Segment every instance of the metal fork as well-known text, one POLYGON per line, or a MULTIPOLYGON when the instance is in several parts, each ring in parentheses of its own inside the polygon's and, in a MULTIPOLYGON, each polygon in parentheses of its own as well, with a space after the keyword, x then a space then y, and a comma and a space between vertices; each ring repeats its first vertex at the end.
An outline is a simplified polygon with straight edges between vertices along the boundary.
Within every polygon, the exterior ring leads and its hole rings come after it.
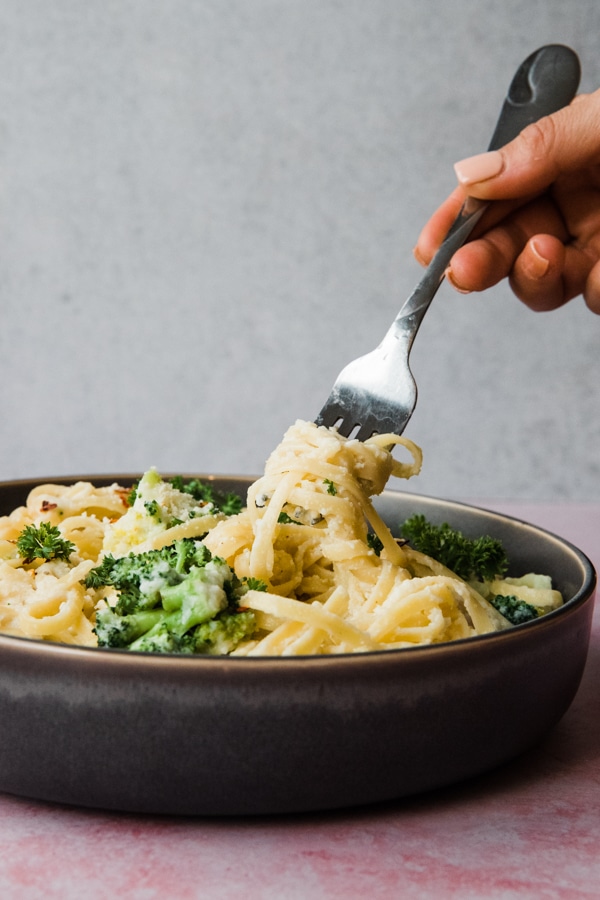
MULTIPOLYGON (((342 435, 365 440, 375 433, 402 433, 415 408, 418 388, 409 366, 409 355, 416 333, 427 310, 444 277, 445 272, 453 255, 466 241, 489 204, 469 198, 464 205, 419 283, 404 304, 379 346, 371 352, 349 363, 340 373, 324 406, 315 421, 318 425, 335 426, 342 435)), ((525 126, 569 104, 575 95, 580 81, 580 62, 574 51, 564 45, 547 45, 530 55, 520 66, 512 81, 488 149, 497 149, 516 137, 525 126)))

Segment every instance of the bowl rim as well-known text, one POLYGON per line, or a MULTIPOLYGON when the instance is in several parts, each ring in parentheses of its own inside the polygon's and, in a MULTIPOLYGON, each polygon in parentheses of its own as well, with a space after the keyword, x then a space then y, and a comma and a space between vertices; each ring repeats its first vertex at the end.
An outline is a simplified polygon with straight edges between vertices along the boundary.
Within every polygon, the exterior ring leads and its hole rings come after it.
MULTIPOLYGON (((0 632, 0 649, 38 651, 45 656, 59 658, 66 654, 68 659, 74 659, 78 656, 117 665, 129 660, 134 665, 175 667, 181 664, 189 667, 228 666, 305 666, 319 662, 329 667, 347 665, 351 661, 386 659, 429 658, 433 654, 463 652, 471 646, 473 650, 487 644, 514 640, 516 635, 539 631, 552 626, 556 620, 572 614, 588 601, 594 599, 598 578, 594 565, 583 551, 567 539, 543 527, 514 516, 468 502, 440 497, 411 491, 388 488, 373 498, 374 506, 381 499, 411 499, 442 505, 444 509, 480 514, 510 523, 554 541, 573 555, 581 567, 583 580, 575 594, 562 605, 537 619, 504 630, 444 642, 385 650, 373 650, 326 655, 320 654, 307 654, 299 656, 248 656, 244 657, 140 652, 114 648, 106 648, 60 643, 0 632)), ((142 473, 99 473, 11 479, 0 481, 0 496, 5 489, 29 489, 44 484, 71 484, 82 481, 102 481, 108 485, 125 481, 124 487, 140 479, 142 473)), ((186 478, 198 478, 205 481, 222 481, 247 486, 261 476, 236 474, 171 472, 166 471, 160 475, 168 478, 176 474, 186 478)))

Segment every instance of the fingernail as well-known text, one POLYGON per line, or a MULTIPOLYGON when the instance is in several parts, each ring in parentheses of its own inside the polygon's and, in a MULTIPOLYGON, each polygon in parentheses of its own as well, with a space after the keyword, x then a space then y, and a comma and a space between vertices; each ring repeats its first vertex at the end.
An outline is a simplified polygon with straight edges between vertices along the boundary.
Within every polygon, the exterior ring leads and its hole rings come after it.
POLYGON ((463 160, 456 163, 454 167, 459 183, 465 186, 467 186, 485 181, 500 174, 504 166, 503 155, 498 151, 490 151, 463 160))
POLYGON ((445 277, 450 283, 455 290, 462 294, 468 294, 472 292, 462 287, 456 282, 450 266, 444 272, 445 277))
POLYGON ((536 245, 536 241, 532 239, 529 243, 530 248, 532 252, 530 258, 529 275, 536 279, 541 279, 547 272, 550 265, 549 260, 543 256, 536 245))
POLYGON ((427 263, 423 256, 421 254, 419 250, 418 246, 415 246, 413 250, 413 255, 415 259, 421 266, 426 267, 427 263))

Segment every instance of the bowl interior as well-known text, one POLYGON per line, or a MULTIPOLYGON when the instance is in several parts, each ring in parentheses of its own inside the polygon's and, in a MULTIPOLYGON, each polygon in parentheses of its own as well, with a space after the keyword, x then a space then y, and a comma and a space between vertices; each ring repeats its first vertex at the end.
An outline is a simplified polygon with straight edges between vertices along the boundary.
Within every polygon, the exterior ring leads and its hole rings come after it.
MULTIPOLYGON (((528 622, 518 628, 534 628, 549 616, 560 615, 568 605, 584 600, 595 590, 596 573, 592 564, 585 554, 566 540, 539 527, 509 516, 467 504, 405 491, 387 490, 373 500, 375 507, 392 532, 397 535, 403 520, 419 512, 436 525, 446 522, 472 538, 488 535, 502 541, 509 559, 509 575, 517 576, 532 572, 551 576, 554 587, 563 594, 565 605, 535 621, 528 622)), ((77 481, 90 481, 99 486, 110 485, 116 482, 124 486, 133 485, 139 478, 141 473, 118 473, 114 474, 78 475, 16 480, 0 483, 0 515, 4 515, 23 503, 31 489, 42 483, 71 484, 77 481)), ((256 478, 248 476, 184 473, 184 478, 199 478, 213 483, 218 490, 237 493, 244 501, 249 487, 256 478)), ((397 651, 402 653, 436 649, 434 646, 397 651)), ((494 638, 492 634, 467 639, 470 641, 494 638)), ((181 473, 166 473, 166 477, 181 473)))
MULTIPOLYGON (((373 500, 375 507, 393 533, 397 535, 402 521, 414 514, 423 514, 435 525, 447 523, 473 538, 483 535, 488 535, 502 541, 509 559, 509 575, 518 576, 530 572, 550 575, 554 586, 562 593, 566 604, 588 595, 596 584, 596 575, 593 565, 584 553, 566 540, 539 527, 506 515, 460 502, 441 499, 404 491, 387 490, 373 500)), ((125 486, 131 485, 140 477, 140 473, 120 473, 116 474, 79 475, 17 480, 0 482, 0 515, 7 514, 24 502, 30 490, 39 484, 48 482, 68 485, 80 480, 90 481, 99 486, 108 485, 117 482, 125 486)), ((211 482, 221 491, 236 493, 245 500, 248 488, 255 479, 249 476, 213 475, 192 473, 183 477, 197 477, 211 482)), ((530 627, 537 625, 535 621, 526 624, 530 627)))
MULTIPOLYGON (((503 540, 515 575, 533 571, 550 574, 567 601, 563 607, 537 620, 503 632, 428 647, 329 657, 257 658, 179 657, 71 647, 0 635, 0 791, 88 807, 178 815, 237 815, 283 813, 336 808, 397 798, 453 783, 491 769, 533 746, 562 716, 574 697, 586 661, 596 573, 585 555, 567 542, 532 525, 474 507, 392 490, 376 500, 378 510, 393 531, 408 516, 420 512, 436 523, 448 522, 471 537, 488 534, 503 540)), ((0 514, 22 504, 30 488, 44 481, 131 484, 138 476, 122 474, 29 480, 0 484, 0 514)), ((218 488, 245 494, 252 478, 209 476, 218 488)))

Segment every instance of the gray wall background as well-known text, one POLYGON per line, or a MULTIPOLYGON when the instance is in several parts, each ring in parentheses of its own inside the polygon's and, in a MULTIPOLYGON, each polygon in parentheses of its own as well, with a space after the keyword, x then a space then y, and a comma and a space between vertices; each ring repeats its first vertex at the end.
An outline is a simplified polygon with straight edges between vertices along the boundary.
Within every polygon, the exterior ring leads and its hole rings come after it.
MULTIPOLYGON (((315 417, 343 363, 375 347, 421 273, 411 254, 421 226, 454 184, 453 161, 486 148, 511 75, 525 56, 546 42, 566 42, 579 52, 583 66, 582 90, 599 88, 599 0, 426 0, 1 0, 0 10, 0 478, 158 469, 190 472, 257 473, 291 421, 315 417)), ((409 489, 447 497, 600 500, 600 323, 579 300, 552 314, 534 315, 504 287, 464 298, 443 286, 420 331, 411 359, 421 395, 407 434, 425 448, 425 470, 409 489)))

